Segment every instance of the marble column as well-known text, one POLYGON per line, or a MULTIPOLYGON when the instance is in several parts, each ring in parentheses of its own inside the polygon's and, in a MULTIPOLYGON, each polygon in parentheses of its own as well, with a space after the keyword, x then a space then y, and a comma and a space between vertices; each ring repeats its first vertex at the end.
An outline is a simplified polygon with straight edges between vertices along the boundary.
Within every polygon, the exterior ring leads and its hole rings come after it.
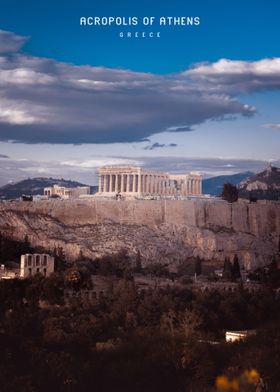
POLYGON ((130 174, 127 174, 126 181, 126 193, 130 192, 130 174))
POLYGON ((143 177, 140 172, 139 174, 138 172, 138 184, 137 191, 139 195, 142 193, 142 183, 143 177))
POLYGON ((124 191, 124 174, 121 174, 121 193, 125 192, 124 191))
POLYGON ((172 179, 171 185, 172 195, 175 195, 176 193, 175 181, 173 180, 172 179))
POLYGON ((102 184, 101 180, 102 176, 100 175, 99 174, 98 181, 98 192, 101 193, 102 192, 101 187, 101 182, 102 184))
POLYGON ((119 189, 119 180, 118 182, 119 178, 118 174, 116 174, 115 179, 115 192, 118 193, 119 189))
POLYGON ((151 177, 151 193, 154 194, 155 192, 155 177, 153 174, 151 177))
POLYGON ((113 174, 109 175, 109 192, 112 193, 113 191, 113 175, 111 175, 113 174))

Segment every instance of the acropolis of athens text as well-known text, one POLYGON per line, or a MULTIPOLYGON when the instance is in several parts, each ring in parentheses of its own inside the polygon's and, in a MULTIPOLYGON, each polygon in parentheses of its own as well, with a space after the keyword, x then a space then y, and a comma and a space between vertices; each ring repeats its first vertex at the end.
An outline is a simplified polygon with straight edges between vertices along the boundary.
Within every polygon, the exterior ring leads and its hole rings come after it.
POLYGON ((171 174, 162 172, 146 170, 140 167, 122 166, 105 166, 99 169, 98 174, 99 179, 97 196, 111 197, 117 194, 133 197, 158 196, 168 197, 171 196, 180 196, 198 195, 202 194, 202 178, 201 174, 197 172, 193 172, 182 174, 171 174))

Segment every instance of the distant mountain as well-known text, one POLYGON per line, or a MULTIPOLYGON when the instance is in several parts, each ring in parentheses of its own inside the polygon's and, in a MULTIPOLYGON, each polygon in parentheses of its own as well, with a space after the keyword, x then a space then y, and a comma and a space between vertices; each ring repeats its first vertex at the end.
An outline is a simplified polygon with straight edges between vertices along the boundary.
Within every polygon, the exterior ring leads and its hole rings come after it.
MULTIPOLYGON (((45 187, 52 186, 56 184, 62 186, 71 188, 81 186, 85 186, 87 185, 80 182, 62 179, 47 178, 41 177, 37 178, 27 179, 16 183, 4 185, 5 186, 0 187, 0 199, 6 199, 17 198, 23 195, 23 194, 28 195, 43 195, 43 190, 45 187)), ((97 190, 97 186, 91 186, 91 193, 95 193, 97 190)))
POLYGON ((239 192, 241 197, 245 197, 247 198, 252 197, 257 199, 261 199, 280 200, 280 168, 274 167, 270 165, 263 171, 244 180, 240 183, 240 190, 239 192))
POLYGON ((227 175, 217 176, 206 179, 202 181, 202 190, 204 194, 209 194, 213 196, 219 196, 221 193, 223 188, 223 184, 228 182, 232 184, 237 185, 243 180, 255 174, 249 171, 232 175, 227 175))

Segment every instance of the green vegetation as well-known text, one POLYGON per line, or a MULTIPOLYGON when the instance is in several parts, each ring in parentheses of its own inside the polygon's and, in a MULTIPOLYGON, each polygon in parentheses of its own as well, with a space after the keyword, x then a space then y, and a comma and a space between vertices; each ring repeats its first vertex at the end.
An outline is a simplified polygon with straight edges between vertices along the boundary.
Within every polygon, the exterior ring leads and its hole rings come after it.
POLYGON ((237 186, 230 183, 225 183, 223 186, 223 190, 221 196, 223 199, 230 203, 236 202, 238 199, 238 191, 237 186))
MULTIPOLYGON (((257 368, 272 392, 280 389, 279 373, 280 345, 279 335, 280 321, 280 301, 272 290, 267 289, 259 293, 250 294, 241 290, 235 293, 205 292, 195 292, 185 289, 146 290, 139 293, 132 280, 122 279, 100 300, 82 301, 76 298, 65 307, 63 292, 73 284, 63 274, 54 274, 49 278, 45 279, 38 275, 31 279, 4 281, 0 282, 0 339, 1 351, 0 376, 1 392, 22 391, 127 391, 214 391, 215 379, 221 374, 233 376, 250 368, 257 368), (222 340, 225 330, 253 329, 257 328, 258 334, 243 343, 229 345, 225 343, 214 345, 209 342, 222 340)), ((78 291, 88 279, 80 276, 78 291)))
MULTIPOLYGON (((139 252, 133 269, 125 251, 94 261, 89 260, 81 254, 74 265, 68 264, 62 248, 53 250, 58 264, 57 272, 48 278, 37 275, 29 279, 0 281, 0 380, 1 392, 88 392, 126 391, 141 392, 186 391, 201 392, 216 391, 216 387, 227 385, 231 388, 245 376, 253 378, 255 370, 272 392, 280 390, 279 374, 280 370, 280 299, 270 282, 276 279, 277 264, 276 259, 266 271, 256 272, 267 277, 261 292, 249 293, 241 287, 235 292, 202 292, 184 288, 172 288, 139 290, 134 281, 135 273, 166 277, 167 267, 156 264, 146 270, 141 264, 141 257, 139 252), (93 276, 99 274, 113 282, 102 297, 86 300, 78 296, 85 290, 95 290, 93 276), (225 330, 238 330, 256 329, 258 333, 242 343, 228 344, 224 342, 225 330), (66 300, 66 291, 72 291, 77 294, 74 298, 66 300)), ((226 261, 225 268, 231 274, 229 279, 238 279, 240 272, 238 257, 231 262, 226 261)), ((194 261, 193 269, 198 275, 201 271, 201 261, 197 257, 194 261)), ((246 391, 256 391, 252 383, 246 391)), ((2 239, 7 248, 9 243, 2 239)), ((28 238, 24 243, 27 250, 28 238)))

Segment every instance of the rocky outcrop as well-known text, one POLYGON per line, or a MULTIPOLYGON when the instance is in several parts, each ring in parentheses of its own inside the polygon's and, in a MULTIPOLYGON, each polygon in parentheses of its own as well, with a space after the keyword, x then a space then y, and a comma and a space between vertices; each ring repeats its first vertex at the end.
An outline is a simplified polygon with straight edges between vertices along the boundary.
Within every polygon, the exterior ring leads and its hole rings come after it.
POLYGON ((250 204, 244 200, 231 204, 218 200, 140 200, 120 201, 94 198, 89 200, 55 200, 45 201, 0 203, 0 230, 3 234, 18 239, 23 239, 27 233, 32 245, 51 249, 55 246, 62 246, 70 259, 75 259, 81 251, 87 256, 94 258, 126 248, 132 258, 140 251, 143 263, 154 262, 161 262, 169 265, 171 269, 192 256, 198 256, 210 261, 223 262, 225 256, 233 257, 235 253, 239 256, 240 261, 249 268, 264 264, 270 261, 272 256, 279 251, 280 225, 280 204, 276 202, 260 202, 250 204))
POLYGON ((270 165, 262 172, 255 175, 251 176, 240 183, 239 190, 240 196, 248 198, 251 196, 257 199, 280 200, 280 168, 274 167, 270 165))

